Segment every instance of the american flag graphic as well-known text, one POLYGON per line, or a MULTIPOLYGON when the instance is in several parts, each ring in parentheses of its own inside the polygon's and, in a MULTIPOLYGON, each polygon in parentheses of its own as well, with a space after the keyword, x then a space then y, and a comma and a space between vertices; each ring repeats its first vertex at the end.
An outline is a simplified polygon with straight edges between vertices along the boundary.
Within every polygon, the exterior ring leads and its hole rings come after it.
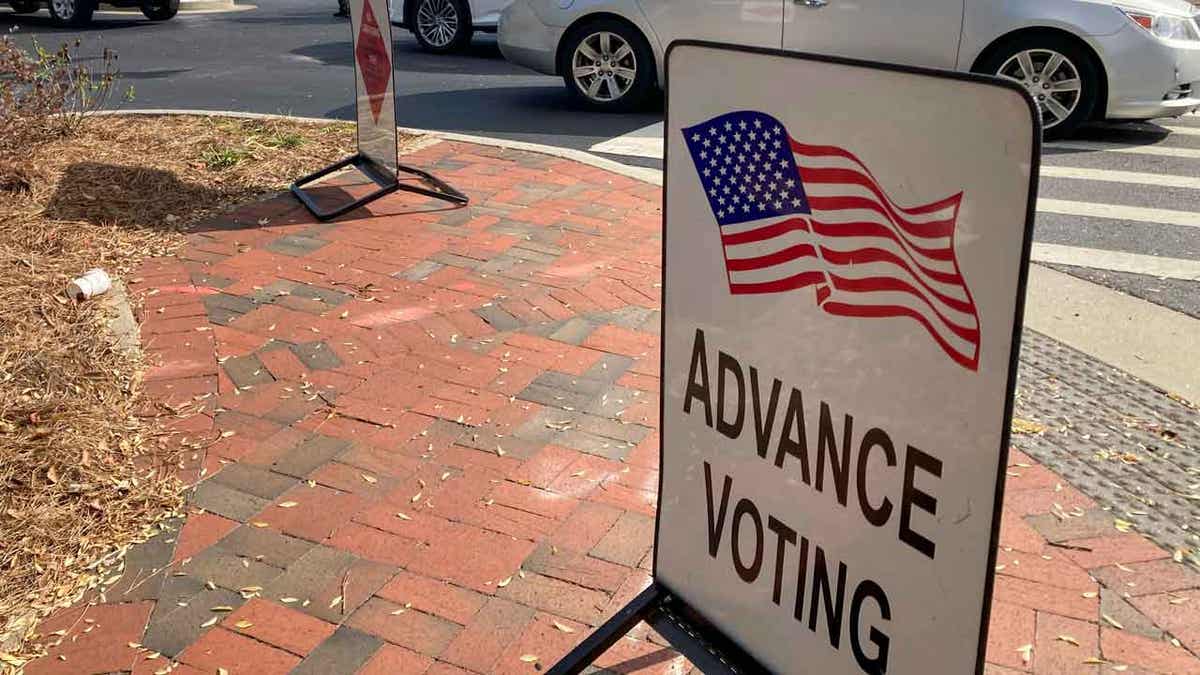
POLYGON ((904 208, 891 200, 869 170, 853 153, 838 147, 796 142, 776 118, 754 110, 727 113, 682 131, 720 231, 730 291, 734 295, 780 293, 813 286, 819 307, 837 316, 873 318, 907 317, 920 323, 950 358, 969 370, 978 370, 980 339, 977 309, 960 271, 954 248, 954 236, 962 192, 926 205, 904 208))

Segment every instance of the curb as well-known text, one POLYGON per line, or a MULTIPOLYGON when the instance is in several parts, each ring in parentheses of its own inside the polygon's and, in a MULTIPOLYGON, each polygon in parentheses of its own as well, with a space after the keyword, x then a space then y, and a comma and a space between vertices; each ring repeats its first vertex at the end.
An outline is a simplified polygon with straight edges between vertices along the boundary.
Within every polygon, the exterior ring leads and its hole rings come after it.
MULTIPOLYGON (((403 133, 427 135, 442 140, 464 142, 543 154, 577 162, 662 187, 663 176, 660 170, 643 167, 633 167, 583 151, 534 143, 482 136, 407 127, 396 127, 403 133)), ((187 115, 232 117, 236 118, 284 120, 308 124, 353 123, 353 120, 344 120, 275 114, 213 110, 183 109, 134 109, 130 110, 100 111, 96 115, 187 115)))
MULTIPOLYGON (((1191 344, 1200 342, 1200 320, 1109 288, 1067 275, 1037 264, 1031 264, 1039 285, 1030 287, 1030 296, 1040 300, 1026 305, 1025 325, 1140 379, 1157 388, 1196 404, 1200 404, 1200 368, 1181 371, 1177 360, 1170 357, 1179 350, 1178 336, 1190 336, 1191 344), (1080 304, 1092 311, 1073 313, 1072 321, 1064 321, 1061 309, 1054 299, 1066 296, 1088 299, 1080 304), (1172 331, 1145 330, 1147 322, 1167 321, 1172 331), (1136 356, 1121 350, 1133 345, 1138 345, 1136 356), (1116 325, 1111 321, 1115 315, 1122 320, 1116 325)), ((401 132, 426 135, 440 140, 464 142, 537 153, 574 161, 658 186, 663 186, 663 172, 656 169, 629 166, 583 151, 534 143, 398 126, 401 132)), ((98 115, 190 115, 283 120, 312 124, 350 121, 276 114, 202 110, 137 109, 122 111, 100 111, 98 115)))

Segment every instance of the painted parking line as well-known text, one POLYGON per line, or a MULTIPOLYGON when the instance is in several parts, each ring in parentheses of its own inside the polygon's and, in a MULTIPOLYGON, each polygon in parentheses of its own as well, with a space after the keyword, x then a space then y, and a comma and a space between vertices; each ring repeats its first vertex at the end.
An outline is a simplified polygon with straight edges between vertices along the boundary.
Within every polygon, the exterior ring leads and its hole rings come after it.
POLYGON ((591 146, 589 150, 593 152, 656 159, 663 159, 664 155, 663 140, 663 123, 659 122, 591 146))
POLYGON ((1196 159, 1200 159, 1200 149, 1194 148, 1187 148, 1167 147, 1159 145, 1135 145, 1116 143, 1092 141, 1058 141, 1045 144, 1047 148, 1054 149, 1089 151, 1095 152, 1099 151, 1126 154, 1140 154, 1157 156, 1196 159))
POLYGON ((1042 165, 1040 175, 1044 178, 1068 179, 1144 185, 1150 186, 1192 189, 1200 190, 1200 177, 1155 174, 1151 173, 1058 166, 1042 165))
POLYGON ((1115 251, 1041 243, 1033 243, 1031 253, 1031 260, 1036 263, 1065 265, 1183 280, 1200 280, 1200 261, 1196 260, 1178 259, 1115 251))
POLYGON ((1200 213, 1174 210, 1116 205, 1055 199, 1040 198, 1037 203, 1037 211, 1065 215, 1159 224, 1164 224, 1200 228, 1200 213))

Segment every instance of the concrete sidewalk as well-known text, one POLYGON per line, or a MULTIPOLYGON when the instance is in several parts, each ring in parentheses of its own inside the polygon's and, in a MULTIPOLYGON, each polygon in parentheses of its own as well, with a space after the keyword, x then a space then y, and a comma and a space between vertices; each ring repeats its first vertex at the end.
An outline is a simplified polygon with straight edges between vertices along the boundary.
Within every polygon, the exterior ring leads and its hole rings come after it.
MULTIPOLYGON (((194 484, 186 520, 130 552, 119 578, 81 604, 51 617, 40 628, 51 654, 27 666, 26 673, 500 673, 541 671, 649 583, 657 482, 661 215, 660 188, 558 157, 444 141, 406 158, 468 191, 474 202, 462 210, 401 192, 332 224, 317 224, 288 196, 252 205, 200 227, 179 257, 150 261, 128 285, 144 301, 143 346, 159 360, 145 378, 154 398, 165 403, 202 402, 206 412, 177 425, 181 439, 204 439, 207 450, 188 454, 181 472, 194 484)), ((1138 532, 1118 530, 1104 491, 1085 494, 1026 453, 1012 452, 987 660, 992 673, 1200 672, 1200 575, 1138 532)), ((596 664, 613 672, 679 673, 691 666, 643 626, 596 664)), ((1071 386, 1065 347, 1031 334, 1023 377, 1035 402, 1055 400, 1045 389, 1071 386)), ((1030 404, 1030 453, 1053 461, 1058 412, 1030 404)), ((1084 392, 1108 400, 1128 389, 1153 412, 1156 392, 1094 370, 1109 388, 1084 392)), ((1194 428, 1195 411, 1180 404, 1169 412, 1194 428)))

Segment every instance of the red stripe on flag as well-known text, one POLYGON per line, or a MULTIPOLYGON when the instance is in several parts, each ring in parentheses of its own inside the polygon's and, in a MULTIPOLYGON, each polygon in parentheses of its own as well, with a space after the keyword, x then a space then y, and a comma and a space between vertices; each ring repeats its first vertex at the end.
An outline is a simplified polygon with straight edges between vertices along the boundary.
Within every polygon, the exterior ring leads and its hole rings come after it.
POLYGON ((791 231, 809 231, 808 220, 801 218, 792 218, 759 228, 738 233, 722 235, 722 243, 726 246, 758 242, 779 236, 791 231))
POLYGON ((899 211, 912 216, 924 215, 952 207, 958 199, 958 195, 954 195, 933 203, 921 206, 908 208, 897 205, 883 191, 871 175, 850 169, 840 168, 814 168, 800 167, 801 177, 805 184, 811 183, 820 184, 855 184, 868 188, 882 201, 886 201, 899 211))
POLYGON ((912 223, 901 218, 891 209, 890 205, 865 197, 852 196, 822 197, 809 196, 809 203, 812 211, 834 211, 859 209, 877 212, 898 227, 915 236, 928 238, 947 237, 953 234, 956 218, 952 217, 947 219, 925 223, 912 223))
POLYGON ((875 305, 859 306, 838 302, 826 302, 822 306, 828 313, 840 316, 874 318, 906 317, 913 318, 924 326, 928 332, 949 357, 961 365, 971 370, 977 370, 978 366, 979 347, 978 342, 974 343, 974 353, 970 355, 962 354, 938 332, 922 314, 908 307, 889 305, 875 305))
POLYGON ((852 293, 861 293, 865 295, 876 292, 885 292, 889 291, 906 293, 923 302, 942 322, 946 328, 963 339, 973 343, 978 343, 979 333, 978 329, 958 325, 945 316, 934 304, 917 289, 903 280, 891 277, 871 277, 860 279, 847 279, 831 272, 830 277, 836 290, 852 293))
POLYGON ((769 282, 751 283, 730 283, 731 293, 735 295, 750 294, 759 294, 774 293, 794 290, 816 284, 825 283, 825 275, 818 271, 810 271, 786 278, 769 282))
POLYGON ((844 252, 828 249, 822 246, 820 252, 826 261, 836 265, 849 265, 885 262, 897 265, 906 271, 921 284, 923 288, 947 305, 956 310, 965 313, 974 314, 974 306, 970 303, 947 295, 931 286, 918 274, 909 267, 908 263, 891 252, 886 250, 875 248, 867 248, 844 252))
POLYGON ((823 236, 832 237, 875 237, 891 239, 901 246, 907 253, 909 248, 927 258, 943 261, 952 261, 954 257, 953 250, 949 248, 929 248, 917 246, 911 242, 897 234, 895 230, 879 223, 869 222, 855 222, 834 224, 821 222, 814 219, 812 223, 813 231, 823 236))
POLYGON ((816 257, 816 251, 812 244, 797 244, 770 254, 749 258, 727 259, 727 268, 731 271, 747 271, 761 269, 781 264, 804 257, 816 257))

